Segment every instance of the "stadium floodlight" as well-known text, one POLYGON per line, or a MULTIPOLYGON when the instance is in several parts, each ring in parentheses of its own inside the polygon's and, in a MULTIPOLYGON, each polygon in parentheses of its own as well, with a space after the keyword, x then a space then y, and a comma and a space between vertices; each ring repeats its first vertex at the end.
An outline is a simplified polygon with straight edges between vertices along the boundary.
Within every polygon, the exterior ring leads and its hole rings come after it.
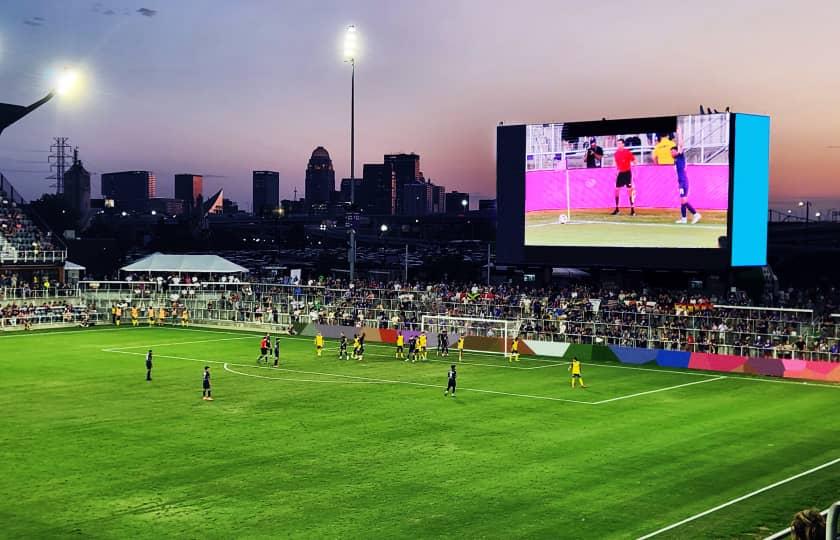
POLYGON ((380 227, 380 231, 383 233, 387 232, 388 231, 388 227, 386 224, 382 224, 380 227))
POLYGON ((468 201, 466 199, 462 199, 461 203, 462 207, 466 208, 468 204, 468 201))
POLYGON ((355 62, 355 58, 358 52, 358 32, 355 25, 349 25, 346 29, 344 39, 344 60, 352 64, 355 62))
POLYGON ((151 213, 152 216, 155 216, 157 214, 156 210, 152 210, 151 213))

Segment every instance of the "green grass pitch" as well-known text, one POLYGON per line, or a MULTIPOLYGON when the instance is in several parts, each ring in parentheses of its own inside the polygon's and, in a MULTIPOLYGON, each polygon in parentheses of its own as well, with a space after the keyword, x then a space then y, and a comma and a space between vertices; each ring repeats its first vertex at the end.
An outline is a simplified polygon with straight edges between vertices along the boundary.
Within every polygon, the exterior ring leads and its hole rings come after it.
POLYGON ((674 221, 679 218, 679 210, 639 209, 636 216, 630 216, 628 208, 623 208, 618 216, 610 216, 611 209, 584 211, 572 211, 570 221, 562 224, 557 221, 562 211, 538 211, 525 213, 525 244, 531 246, 639 247, 696 248, 719 248, 719 238, 726 236, 727 213, 723 211, 700 210, 703 219, 696 224, 678 224, 674 221))
MULTIPOLYGON (((283 338, 280 370, 256 367, 258 338, 255 334, 143 327, 0 335, 0 483, 2 538, 47 538, 282 537, 295 538, 636 538, 840 457, 840 423, 836 421, 840 387, 583 362, 586 389, 571 389, 565 364, 548 359, 525 358, 516 366, 497 355, 468 353, 460 366, 457 399, 443 397, 448 360, 409 364, 393 359, 391 346, 370 344, 364 362, 337 361, 334 341, 319 359, 309 339, 283 338), (203 365, 211 365, 215 402, 200 400, 203 365), (151 346, 157 354, 152 382, 145 382, 144 353, 151 346)), ((839 463, 781 485, 662 534, 658 538, 753 538, 784 528, 795 511, 808 506, 826 508, 838 497, 839 463)))

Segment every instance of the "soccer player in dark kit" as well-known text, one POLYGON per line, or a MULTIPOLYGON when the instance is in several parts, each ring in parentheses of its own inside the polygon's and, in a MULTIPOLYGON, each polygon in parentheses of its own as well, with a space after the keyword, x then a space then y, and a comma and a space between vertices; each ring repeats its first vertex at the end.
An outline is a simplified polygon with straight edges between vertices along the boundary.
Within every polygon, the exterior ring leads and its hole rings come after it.
POLYGON ((447 374, 448 378, 447 388, 444 393, 444 397, 450 394, 454 399, 455 395, 457 374, 455 364, 452 364, 447 374))
POLYGON ((203 376, 203 388, 202 399, 208 401, 212 401, 210 377, 210 367, 205 365, 203 376))
POLYGON ((676 170, 679 192, 681 207, 681 218, 675 222, 681 224, 687 223, 687 210, 694 214, 690 223, 695 224, 701 219, 701 214, 697 212, 688 199, 689 191, 689 179, 686 170, 686 162, 682 138, 678 130, 677 135, 678 141, 677 146, 671 148, 670 152, 673 159, 676 170))
POLYGON ((153 353, 150 348, 146 356, 145 364, 147 372, 146 377, 146 381, 152 381, 151 374, 153 363, 153 353))

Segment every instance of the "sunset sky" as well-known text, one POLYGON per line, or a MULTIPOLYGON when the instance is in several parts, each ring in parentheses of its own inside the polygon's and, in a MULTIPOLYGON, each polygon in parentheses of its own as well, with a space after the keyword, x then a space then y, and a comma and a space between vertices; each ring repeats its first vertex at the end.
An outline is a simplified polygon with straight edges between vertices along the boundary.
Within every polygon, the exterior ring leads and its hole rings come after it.
MULTIPOLYGON (((341 38, 347 23, 358 26, 363 46, 357 62, 356 172, 360 176, 363 163, 381 161, 383 153, 417 152, 425 175, 448 188, 489 196, 495 193, 495 128, 499 121, 521 123, 694 113, 699 104, 772 116, 771 198, 779 204, 805 197, 825 208, 840 205, 840 72, 837 68, 839 1, 815 0, 806 4, 779 0, 679 2, 461 1, 452 0, 380 1, 179 0, 91 1, 6 0, 0 13, 0 102, 28 104, 47 93, 49 70, 64 65, 80 66, 85 74, 85 91, 76 98, 55 100, 0 135, 0 168, 28 198, 48 189, 46 154, 53 136, 67 136, 79 149, 87 169, 96 173, 144 168, 157 173, 159 196, 172 196, 172 174, 189 171, 207 175, 205 193, 224 186, 226 195, 250 209, 250 170, 279 169, 283 198, 303 189, 304 168, 312 150, 321 144, 331 153, 338 178, 349 176, 349 67, 341 59, 341 38)), ((93 177, 94 193, 99 194, 99 176, 93 177)))

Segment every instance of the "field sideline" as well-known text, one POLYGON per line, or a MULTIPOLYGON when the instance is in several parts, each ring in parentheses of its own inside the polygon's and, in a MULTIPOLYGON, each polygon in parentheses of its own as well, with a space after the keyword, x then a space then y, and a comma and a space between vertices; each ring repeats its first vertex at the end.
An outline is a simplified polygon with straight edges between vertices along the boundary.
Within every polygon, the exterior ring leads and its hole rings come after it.
POLYGON ((337 361, 333 342, 319 359, 309 338, 281 338, 281 370, 256 366, 258 338, 252 333, 172 328, 104 329, 0 334, 1 461, 10 469, 0 477, 4 537, 193 537, 276 536, 296 538, 404 538, 458 536, 470 538, 630 538, 657 533, 655 538, 761 537, 787 526, 794 511, 810 506, 825 508, 837 499, 840 482, 840 427, 830 418, 840 403, 840 386, 613 364, 584 363, 585 389, 570 389, 565 361, 528 357, 513 366, 498 354, 467 353, 459 371, 458 398, 443 397, 449 358, 409 364, 394 359, 390 345, 369 344, 365 362, 337 361), (202 366, 211 365, 215 402, 200 400, 202 366), (150 345, 155 351, 154 381, 144 382, 143 356, 150 345))

